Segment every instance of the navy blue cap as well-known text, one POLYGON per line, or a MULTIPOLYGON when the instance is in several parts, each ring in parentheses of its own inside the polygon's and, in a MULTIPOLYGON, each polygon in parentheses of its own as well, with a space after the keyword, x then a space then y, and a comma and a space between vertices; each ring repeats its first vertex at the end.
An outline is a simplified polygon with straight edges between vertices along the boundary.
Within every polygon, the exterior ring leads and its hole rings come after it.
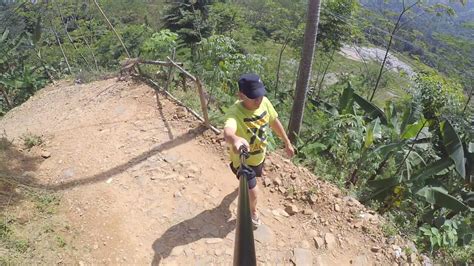
POLYGON ((251 99, 255 99, 259 97, 264 96, 266 93, 266 89, 259 76, 255 74, 250 73, 248 74, 244 74, 238 79, 239 91, 241 92, 246 96, 251 99))

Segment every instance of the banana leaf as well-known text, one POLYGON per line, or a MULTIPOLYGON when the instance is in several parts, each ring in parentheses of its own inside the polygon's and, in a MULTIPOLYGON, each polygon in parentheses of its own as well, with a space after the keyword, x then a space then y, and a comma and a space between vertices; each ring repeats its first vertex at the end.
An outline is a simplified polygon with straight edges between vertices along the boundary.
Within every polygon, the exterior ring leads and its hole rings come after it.
POLYGON ((432 176, 444 170, 452 165, 452 160, 451 162, 450 158, 445 157, 428 165, 417 174, 417 175, 411 178, 412 182, 417 181, 424 180, 431 176, 432 176))
POLYGON ((469 207, 474 208, 474 192, 472 191, 468 192, 466 194, 462 195, 463 200, 469 207))
POLYGON ((338 115, 339 113, 336 106, 326 102, 319 99, 309 99, 309 102, 314 105, 314 106, 319 107, 325 112, 331 115, 338 115))
POLYGON ((380 152, 380 154, 384 157, 386 157, 388 154, 394 150, 397 150, 401 148, 405 145, 406 145, 406 141, 402 141, 400 142, 387 144, 385 145, 381 145, 377 147, 372 151, 375 152, 380 152))
POLYGON ((426 124, 426 120, 425 119, 421 119, 414 123, 406 126, 405 129, 401 135, 401 138, 404 139, 410 139, 416 137, 416 136, 425 125, 426 124))
POLYGON ((9 31, 7 28, 3 33, 1 39, 0 37, 0 42, 4 42, 7 38, 9 33, 9 31))
POLYGON ((382 199, 387 195, 388 195, 391 189, 400 183, 402 179, 401 176, 397 176, 393 177, 384 179, 369 181, 368 180, 367 185, 372 191, 371 195, 368 197, 371 199, 382 199))
POLYGON ((446 120, 441 124, 442 134, 444 145, 450 157, 454 162, 456 171, 460 176, 464 178, 466 177, 465 162, 464 153, 462 143, 458 135, 455 131, 451 124, 446 120))
POLYGON ((350 82, 349 82, 347 86, 344 90, 342 95, 340 96, 339 101, 339 111, 344 114, 349 113, 353 114, 353 101, 354 101, 353 97, 354 91, 350 82))
POLYGON ((373 144, 374 140, 381 137, 381 132, 380 121, 378 118, 368 125, 366 134, 365 139, 364 147, 367 149, 373 144))
POLYGON ((425 187, 416 192, 416 194, 422 197, 426 201, 431 204, 446 208, 451 210, 457 213, 458 212, 473 210, 470 208, 461 201, 449 194, 444 188, 440 187, 425 187))
POLYGON ((400 128, 400 133, 405 131, 406 126, 414 119, 414 113, 413 109, 411 105, 408 105, 403 114, 402 118, 402 122, 400 128))
POLYGON ((355 101, 369 116, 373 118, 377 117, 380 118, 382 124, 387 125, 387 119, 384 112, 378 107, 365 99, 357 94, 358 93, 353 93, 353 97, 355 101))

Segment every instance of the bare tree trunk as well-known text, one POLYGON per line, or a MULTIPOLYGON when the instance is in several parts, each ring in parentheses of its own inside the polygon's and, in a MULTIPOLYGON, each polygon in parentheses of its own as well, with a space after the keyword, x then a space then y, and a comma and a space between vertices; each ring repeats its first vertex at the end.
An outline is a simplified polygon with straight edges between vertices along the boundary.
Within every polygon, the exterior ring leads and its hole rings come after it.
POLYGON ((278 63, 277 68, 276 76, 275 93, 274 91, 275 98, 277 97, 278 87, 279 86, 280 72, 282 57, 283 53, 287 46, 289 41, 289 38, 287 38, 282 46, 281 50, 280 50, 278 63))
POLYGON ((322 90, 322 86, 326 75, 329 68, 329 67, 334 60, 333 59, 334 55, 336 50, 334 49, 331 54, 328 62, 324 70, 320 81, 318 85, 318 92, 317 97, 319 98, 321 90, 322 90))
POLYGON ((97 71, 99 70, 97 60, 95 56, 94 52, 92 48, 89 44, 89 43, 85 37, 83 35, 82 37, 85 43, 88 47, 91 52, 91 57, 92 55, 95 65, 95 67, 97 71))
POLYGON ((57 33, 53 27, 53 25, 51 25, 51 29, 55 35, 56 39, 62 53, 63 57, 65 60, 66 64, 68 68, 69 74, 72 74, 71 68, 69 62, 62 46, 61 42, 57 33))
POLYGON ((61 21, 64 26, 64 30, 69 40, 73 46, 76 51, 78 51, 79 54, 86 64, 89 69, 91 69, 90 65, 86 58, 85 57, 78 49, 73 40, 69 34, 67 29, 67 25, 64 23, 64 19, 59 4, 56 5, 56 6, 58 10, 59 16, 60 14, 61 21))
POLYGON ((2 87, 0 87, 0 91, 4 99, 8 109, 9 109, 9 110, 13 108, 12 104, 7 92, 6 93, 6 88, 2 87))
POLYGON ((296 143, 296 136, 299 135, 302 122, 304 109, 307 93, 307 89, 310 77, 316 42, 319 19, 320 9, 321 4, 320 0, 309 0, 308 5, 307 20, 305 30, 303 49, 298 72, 298 77, 295 90, 295 94, 289 125, 289 138, 292 143, 296 143))
POLYGON ((55 84, 55 83, 54 79, 52 75, 48 70, 45 65, 44 61, 41 56, 41 51, 39 47, 38 48, 34 47, 34 49, 39 60, 43 69, 52 83, 55 84))
POLYGON ((105 14, 97 2, 97 0, 94 0, 95 5, 96 5, 103 17, 104 17, 108 24, 111 28, 120 42, 126 53, 129 59, 131 56, 128 51, 122 40, 119 35, 116 31, 112 24, 110 22, 105 14))
POLYGON ((384 68, 392 43, 394 35, 399 28, 399 26, 401 19, 405 13, 406 12, 413 7, 418 4, 419 1, 417 1, 411 5, 407 8, 405 7, 405 3, 403 0, 403 9, 399 16, 395 25, 390 35, 389 42, 387 46, 384 58, 380 68, 376 83, 369 101, 372 101, 379 84, 384 68))

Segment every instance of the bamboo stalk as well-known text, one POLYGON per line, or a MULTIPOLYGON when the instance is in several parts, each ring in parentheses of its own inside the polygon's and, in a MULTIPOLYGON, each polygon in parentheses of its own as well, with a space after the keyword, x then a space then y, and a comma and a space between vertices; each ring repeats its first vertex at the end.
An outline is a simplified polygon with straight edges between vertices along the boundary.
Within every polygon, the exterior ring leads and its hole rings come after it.
POLYGON ((126 53, 129 59, 131 56, 128 51, 122 40, 119 35, 116 31, 112 24, 110 22, 105 14, 97 2, 97 0, 94 0, 95 5, 96 5, 100 12, 107 22, 115 34, 117 38, 118 38, 126 53))

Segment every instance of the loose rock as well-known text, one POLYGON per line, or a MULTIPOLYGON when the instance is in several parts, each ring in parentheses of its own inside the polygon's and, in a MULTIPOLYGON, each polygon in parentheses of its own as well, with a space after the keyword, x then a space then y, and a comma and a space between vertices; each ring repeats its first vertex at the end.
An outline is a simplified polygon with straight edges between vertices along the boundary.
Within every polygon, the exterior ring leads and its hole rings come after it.
POLYGON ((51 157, 51 153, 47 151, 42 151, 41 156, 42 157, 46 159, 50 157, 51 157))
POLYGON ((293 215, 299 212, 299 211, 296 205, 292 204, 288 204, 290 205, 286 205, 285 210, 289 215, 293 215))
POLYGON ((280 186, 282 185, 282 183, 281 179, 277 177, 278 178, 275 178, 273 182, 274 182, 275 185, 280 186))
POLYGON ((375 253, 377 253, 382 249, 378 246, 373 246, 372 248, 371 246, 371 251, 375 253))
POLYGON ((332 233, 326 233, 324 237, 326 248, 330 250, 331 249, 335 248, 337 245, 335 237, 332 233))
POLYGON ((267 187, 271 186, 272 184, 271 179, 267 177, 265 177, 264 182, 264 186, 267 187))
POLYGON ((325 245, 324 239, 323 239, 320 237, 315 237, 313 238, 315 245, 315 246, 317 249, 321 249, 324 248, 324 243, 325 245))
POLYGON ((295 265, 311 265, 313 264, 313 260, 311 251, 307 249, 297 248, 295 248, 294 251, 294 261, 295 265))

